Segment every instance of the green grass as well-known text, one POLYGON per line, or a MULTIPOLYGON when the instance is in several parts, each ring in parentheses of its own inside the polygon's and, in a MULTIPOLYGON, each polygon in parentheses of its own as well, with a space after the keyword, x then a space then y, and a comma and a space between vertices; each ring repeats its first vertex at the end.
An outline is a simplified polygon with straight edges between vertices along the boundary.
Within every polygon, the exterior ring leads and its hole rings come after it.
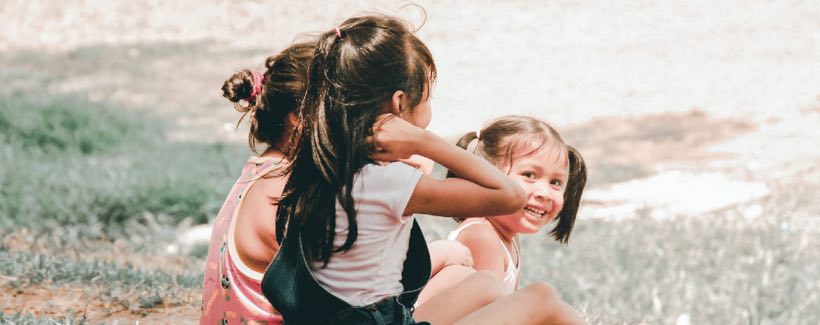
POLYGON ((554 285, 568 302, 585 313, 593 323, 646 322, 652 324, 671 324, 681 315, 688 315, 693 324, 810 324, 820 318, 817 271, 820 267, 820 250, 816 230, 807 230, 788 226, 796 220, 773 216, 764 220, 745 220, 731 211, 718 213, 693 219, 657 220, 646 217, 618 222, 597 220, 579 220, 569 247, 562 247, 541 236, 525 236, 522 249, 525 253, 522 282, 546 281, 554 285))
POLYGON ((149 212, 172 224, 188 217, 199 223, 205 222, 216 213, 227 190, 235 179, 247 150, 238 145, 179 143, 170 143, 165 140, 160 122, 137 114, 69 98, 45 100, 6 100, 0 103, 0 181, 0 226, 7 228, 28 227, 45 231, 68 225, 88 225, 85 236, 119 235, 127 231, 122 227, 126 222, 149 212))
POLYGON ((26 253, 28 252, 9 252, 0 246, 0 260, 4 261, 0 266, 0 273, 8 276, 19 277, 19 285, 26 284, 56 284, 79 283, 91 285, 110 287, 130 287, 139 286, 141 290, 152 291, 166 291, 176 288, 197 288, 201 286, 203 276, 201 270, 182 274, 175 274, 147 269, 138 269, 134 267, 122 266, 102 261, 87 262, 74 260, 66 257, 26 253))
MULTIPOLYGON (((240 145, 168 142, 163 134, 165 124, 153 118, 73 98, 45 98, 25 97, 21 99, 0 99, 0 234, 11 233, 26 228, 32 238, 26 238, 21 250, 11 251, 6 245, 14 242, 0 242, 0 273, 11 279, 3 286, 24 290, 39 287, 83 287, 90 300, 101 299, 116 309, 140 312, 161 306, 192 305, 202 282, 201 257, 185 263, 183 274, 156 270, 158 262, 148 259, 136 266, 118 264, 107 260, 105 256, 138 252, 147 256, 160 252, 174 237, 174 227, 184 219, 203 224, 215 215, 249 151, 240 145), (126 249, 119 248, 121 240, 127 242, 126 249), (30 248, 38 250, 43 254, 24 251, 30 248)), ((38 318, 21 310, 19 314, 0 314, 0 323, 38 324, 43 323, 82 323, 75 311, 51 313, 65 319, 38 318)))
MULTIPOLYGON (((103 302, 114 309, 128 310, 137 314, 161 306, 195 305, 199 303, 199 290, 202 284, 203 275, 200 268, 192 272, 178 273, 170 273, 151 269, 152 264, 149 260, 140 268, 118 265, 114 263, 102 261, 79 261, 68 257, 20 252, 10 252, 0 247, 0 260, 4 261, 0 267, 0 273, 11 279, 6 285, 14 290, 26 291, 30 288, 42 287, 57 289, 61 287, 82 287, 84 292, 83 301, 80 306, 95 301, 103 302)), ((37 323, 38 319, 29 319, 25 314, 5 315, 12 318, 8 321, 15 324, 14 317, 18 317, 21 321, 37 323)), ((84 314, 76 311, 67 311, 61 314, 73 317, 84 314)))
POLYGON ((87 322, 81 319, 77 319, 73 314, 57 319, 46 317, 39 318, 34 316, 29 313, 20 313, 6 314, 0 309, 0 324, 39 325, 46 325, 63 324, 67 325, 76 324, 87 324, 87 322))
MULTIPOLYGON (((157 261, 147 260, 137 268, 88 257, 137 252, 150 256, 174 236, 174 225, 187 218, 202 223, 215 215, 249 151, 240 144, 235 145, 167 142, 162 132, 167 126, 153 118, 71 98, 1 100, 0 105, 0 235, 30 228, 31 244, 41 252, 12 251, 0 242, 0 274, 15 278, 6 284, 24 290, 28 286, 91 286, 94 294, 127 310, 147 310, 165 305, 188 304, 201 284, 202 256, 189 257, 190 263, 183 263, 192 273, 159 272, 157 261), (126 241, 127 252, 117 248, 113 241, 126 241)), ((621 222, 579 219, 569 247, 560 246, 544 236, 523 236, 522 284, 545 280, 557 288, 565 300, 580 310, 593 324, 637 323, 670 324, 681 315, 688 315, 694 324, 809 324, 820 318, 817 275, 820 258, 817 228, 800 226, 820 210, 820 205, 813 196, 820 188, 799 183, 775 188, 776 195, 759 203, 764 206, 763 217, 746 221, 733 208, 692 219, 655 220, 646 216, 621 222)), ((36 318, 22 311, 15 314, 0 314, 0 324, 78 323, 76 312, 66 312, 66 319, 36 318)), ((598 169, 599 177, 620 179, 644 172, 627 165, 598 169)), ((436 218, 428 237, 443 236, 441 225, 452 228, 454 223, 436 218)))
POLYGON ((5 130, 0 135, 0 142, 32 157, 46 159, 52 155, 62 155, 74 153, 85 155, 97 154, 112 150, 118 145, 145 141, 149 132, 158 130, 147 123, 141 123, 130 120, 128 114, 118 114, 114 109, 97 107, 86 103, 56 100, 44 101, 0 101, 0 129, 5 130))

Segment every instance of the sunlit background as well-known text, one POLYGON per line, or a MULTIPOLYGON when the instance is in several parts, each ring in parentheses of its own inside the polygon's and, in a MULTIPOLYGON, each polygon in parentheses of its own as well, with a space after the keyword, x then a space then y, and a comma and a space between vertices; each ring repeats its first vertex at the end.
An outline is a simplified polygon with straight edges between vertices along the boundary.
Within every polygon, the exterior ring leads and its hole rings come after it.
MULTIPOLYGON (((298 39, 330 30, 349 16, 372 11, 396 14, 421 27, 417 34, 434 53, 439 75, 433 94, 432 131, 450 140, 502 114, 524 114, 543 118, 558 127, 567 142, 579 148, 590 166, 590 181, 569 246, 556 245, 544 234, 523 237, 522 284, 547 280, 593 324, 816 324, 820 318, 820 201, 820 148, 820 3, 813 1, 726 0, 722 1, 417 1, 426 13, 401 1, 199 1, 5 0, 0 3, 0 305, 0 323, 68 323, 141 320, 150 323, 197 323, 205 249, 197 238, 212 220, 250 152, 245 141, 247 125, 234 128, 239 115, 221 95, 221 83, 237 69, 262 67, 264 60, 298 39)), ((456 225, 448 220, 422 217, 428 239, 440 238, 456 225)))

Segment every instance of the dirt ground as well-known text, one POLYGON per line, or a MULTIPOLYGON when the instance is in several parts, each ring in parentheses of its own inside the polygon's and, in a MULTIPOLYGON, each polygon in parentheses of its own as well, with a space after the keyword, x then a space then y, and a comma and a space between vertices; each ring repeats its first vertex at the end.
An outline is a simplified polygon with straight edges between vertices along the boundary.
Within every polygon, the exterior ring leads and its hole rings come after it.
POLYGON ((45 286, 28 286, 19 289, 3 286, 0 289, 0 301, 3 313, 10 314, 20 311, 25 311, 35 317, 42 318, 46 317, 63 321, 66 314, 74 315, 77 320, 83 319, 94 322, 102 320, 115 321, 129 323, 142 322, 146 324, 195 324, 201 312, 198 303, 200 296, 198 291, 194 291, 189 294, 190 303, 174 305, 159 304, 151 308, 140 308, 124 305, 115 301, 108 300, 94 294, 104 290, 100 289, 83 287, 45 286))
MULTIPOLYGON (((813 1, 728 0, 724 1, 559 1, 536 3, 528 1, 417 1, 426 11, 426 21, 418 34, 435 55, 439 76, 433 96, 434 117, 429 129, 448 138, 481 126, 485 121, 503 114, 526 114, 546 119, 558 126, 567 142, 581 149, 590 165, 589 193, 580 218, 629 218, 639 210, 652 209, 657 216, 692 214, 738 206, 757 219, 754 201, 797 185, 816 189, 820 184, 820 149, 820 59, 820 3, 813 1), (693 199, 682 194, 710 188, 738 192, 690 210, 693 199), (647 198, 645 190, 670 194, 647 198)), ((317 1, 173 1, 113 2, 101 0, 67 0, 58 5, 46 0, 7 0, 0 2, 0 80, 4 81, 0 96, 7 98, 35 93, 72 94, 161 117, 171 122, 170 138, 175 141, 244 142, 243 130, 231 129, 238 116, 220 93, 221 83, 237 69, 262 66, 264 58, 287 46, 297 35, 330 30, 345 17, 372 9, 397 13, 418 24, 423 20, 417 9, 392 2, 342 1, 328 3, 317 1)), ((83 292, 78 288, 61 288, 55 293, 43 288, 24 294, 3 288, 3 310, 38 310, 39 301, 52 301, 56 309, 81 307, 73 303, 83 292)), ((110 311, 104 318, 157 320, 171 314, 196 315, 191 306, 168 306, 146 316, 110 311)), ((820 227, 820 210, 813 208, 794 212, 809 227, 820 227)), ((448 224, 427 224, 434 237, 446 232, 448 224)), ((816 198, 817 192, 799 194, 816 198)))

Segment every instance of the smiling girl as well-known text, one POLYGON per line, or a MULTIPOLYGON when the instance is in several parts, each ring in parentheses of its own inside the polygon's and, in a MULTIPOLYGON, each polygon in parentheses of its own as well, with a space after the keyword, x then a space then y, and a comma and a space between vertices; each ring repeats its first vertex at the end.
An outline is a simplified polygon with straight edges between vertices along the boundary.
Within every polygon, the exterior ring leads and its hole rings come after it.
POLYGON ((458 228, 449 235, 448 239, 458 241, 471 249, 475 270, 489 270, 501 277, 508 294, 517 288, 521 256, 518 234, 534 234, 549 223, 557 223, 549 234, 558 242, 567 243, 573 227, 580 200, 586 181, 586 168, 583 158, 575 148, 565 144, 556 130, 548 124, 535 118, 523 116, 505 116, 495 120, 481 130, 464 135, 457 145, 486 159, 504 172, 525 190, 528 202, 522 209, 510 214, 489 217, 462 219, 458 228))

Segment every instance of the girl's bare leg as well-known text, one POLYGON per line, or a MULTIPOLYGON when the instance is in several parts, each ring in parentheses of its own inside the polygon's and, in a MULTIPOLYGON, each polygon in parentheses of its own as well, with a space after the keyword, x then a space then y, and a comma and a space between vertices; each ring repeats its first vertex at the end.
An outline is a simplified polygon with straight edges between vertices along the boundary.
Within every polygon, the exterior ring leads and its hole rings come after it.
POLYGON ((468 267, 453 265, 442 269, 428 284, 420 296, 420 302, 414 313, 414 320, 419 321, 426 321, 436 325, 452 324, 458 320, 493 302, 503 296, 503 290, 500 279, 489 271, 476 271, 468 267), (432 284, 434 290, 425 292, 432 284), (423 295, 425 299, 421 301, 423 295))
POLYGON ((469 267, 458 265, 451 265, 444 268, 437 273, 429 280, 427 284, 421 292, 417 301, 416 305, 420 306, 433 297, 434 297, 466 279, 472 274, 478 272, 474 269, 469 267))
POLYGON ((583 320, 572 307, 562 300, 556 290, 546 283, 535 283, 496 301, 459 320, 456 324, 536 324, 584 324, 583 320))

